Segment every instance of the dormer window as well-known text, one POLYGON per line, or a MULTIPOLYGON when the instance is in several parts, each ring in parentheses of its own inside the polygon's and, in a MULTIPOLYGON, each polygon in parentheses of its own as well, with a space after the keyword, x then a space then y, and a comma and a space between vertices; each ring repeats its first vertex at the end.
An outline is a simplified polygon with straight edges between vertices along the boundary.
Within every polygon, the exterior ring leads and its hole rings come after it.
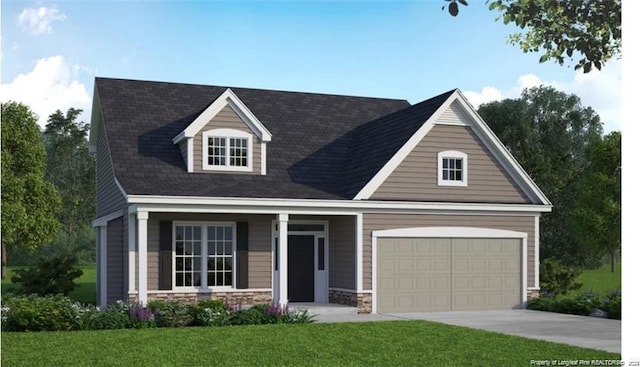
POLYGON ((457 151, 444 151, 438 153, 438 186, 460 186, 467 187, 468 167, 468 161, 467 154, 457 151))
POLYGON ((215 129, 203 132, 203 161, 203 170, 238 171, 252 171, 252 164, 251 160, 252 154, 252 137, 250 133, 232 129, 215 129))

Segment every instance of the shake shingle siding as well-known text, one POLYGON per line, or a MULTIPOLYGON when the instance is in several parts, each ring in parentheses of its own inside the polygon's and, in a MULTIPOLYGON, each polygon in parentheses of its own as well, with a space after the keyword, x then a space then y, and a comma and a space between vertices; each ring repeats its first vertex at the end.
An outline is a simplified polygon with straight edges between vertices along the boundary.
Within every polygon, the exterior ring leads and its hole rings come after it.
POLYGON ((104 123, 98 134, 97 145, 96 170, 96 194, 97 198, 96 213, 96 217, 100 217, 124 208, 125 203, 125 199, 117 186, 115 182, 110 155, 110 150, 104 128, 104 123))

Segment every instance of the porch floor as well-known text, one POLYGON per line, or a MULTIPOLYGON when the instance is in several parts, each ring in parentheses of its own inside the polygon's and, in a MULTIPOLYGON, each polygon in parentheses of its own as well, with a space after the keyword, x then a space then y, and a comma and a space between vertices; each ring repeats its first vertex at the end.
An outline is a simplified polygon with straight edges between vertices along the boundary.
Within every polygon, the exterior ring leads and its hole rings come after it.
POLYGON ((357 315, 357 308, 352 306, 348 306, 339 304, 329 303, 299 303, 289 303, 289 309, 296 310, 300 310, 307 309, 310 314, 319 315, 357 315))

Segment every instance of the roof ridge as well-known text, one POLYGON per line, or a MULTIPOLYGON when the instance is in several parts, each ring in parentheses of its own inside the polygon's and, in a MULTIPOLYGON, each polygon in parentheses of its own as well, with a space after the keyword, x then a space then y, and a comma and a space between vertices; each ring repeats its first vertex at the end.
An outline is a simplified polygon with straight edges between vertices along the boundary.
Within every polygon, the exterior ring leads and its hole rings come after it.
POLYGON ((139 79, 104 77, 97 77, 96 75, 95 80, 111 80, 146 83, 157 84, 167 84, 187 86, 193 86, 217 88, 228 88, 234 90, 259 91, 274 92, 301 95, 311 95, 350 98, 374 100, 401 101, 409 103, 408 100, 401 98, 395 98, 353 95, 330 93, 316 92, 298 91, 278 89, 253 88, 249 87, 235 86, 215 85, 196 83, 187 83, 168 81, 147 80, 139 79))

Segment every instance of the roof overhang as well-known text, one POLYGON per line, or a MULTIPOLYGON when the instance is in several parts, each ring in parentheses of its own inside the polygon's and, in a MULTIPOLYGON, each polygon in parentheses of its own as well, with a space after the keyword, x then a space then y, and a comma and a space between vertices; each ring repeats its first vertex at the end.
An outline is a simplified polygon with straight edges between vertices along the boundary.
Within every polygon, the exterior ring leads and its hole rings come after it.
POLYGON ((185 139, 192 138, 214 117, 226 106, 230 106, 234 111, 243 121, 256 135, 262 142, 267 142, 271 141, 271 134, 264 125, 250 110, 230 88, 228 88, 214 101, 192 122, 185 129, 172 139, 173 143, 176 144, 185 139))

